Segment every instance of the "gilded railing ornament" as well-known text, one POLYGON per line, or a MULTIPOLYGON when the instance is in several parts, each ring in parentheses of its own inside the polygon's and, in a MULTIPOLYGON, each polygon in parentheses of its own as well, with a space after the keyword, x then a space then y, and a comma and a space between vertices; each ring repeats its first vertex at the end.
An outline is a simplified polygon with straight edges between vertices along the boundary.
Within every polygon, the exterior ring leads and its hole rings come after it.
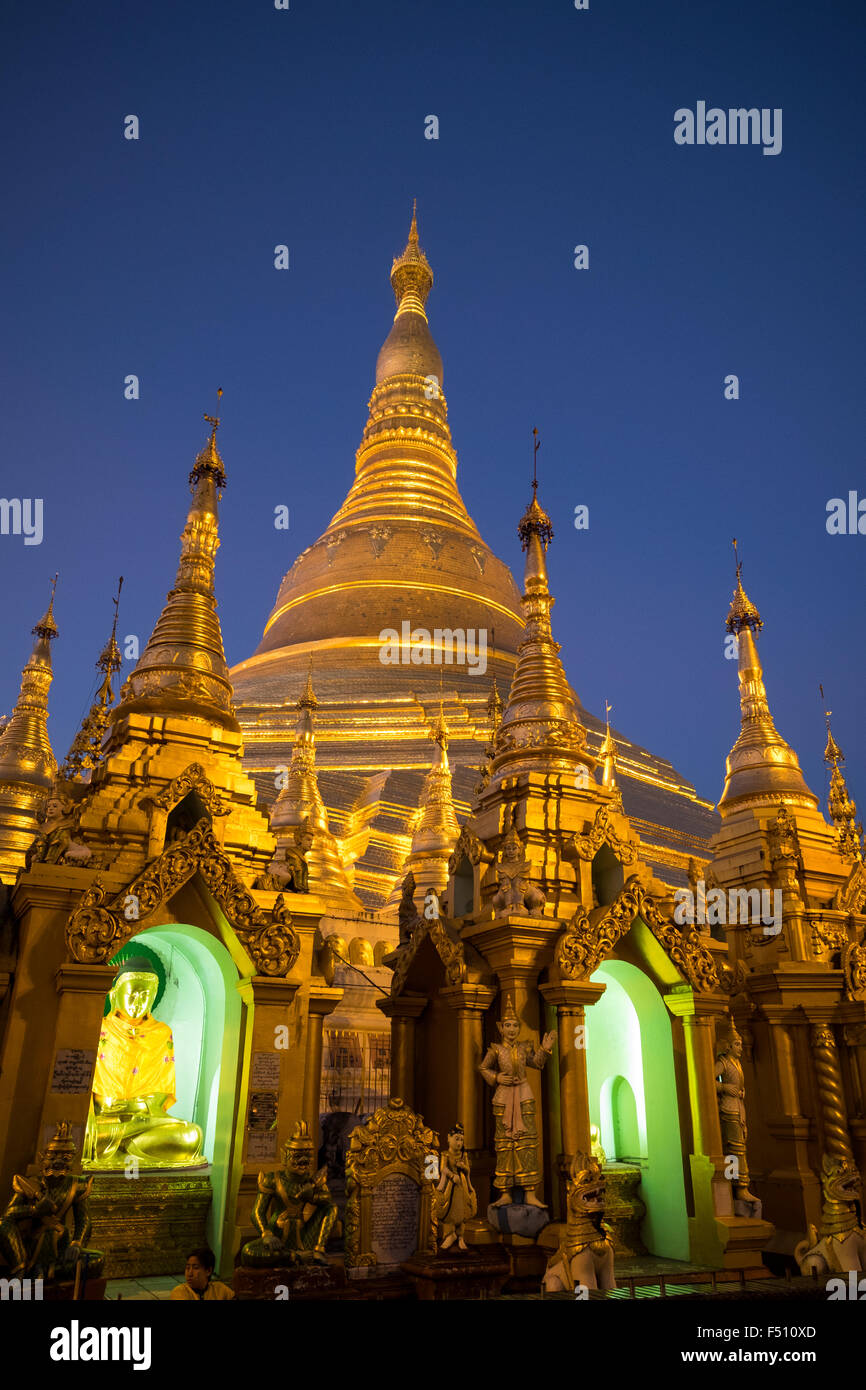
POLYGON ((679 927, 663 913, 636 876, 631 876, 612 904, 589 915, 583 907, 579 907, 558 941, 555 952, 555 961, 562 978, 572 980, 588 978, 630 928, 638 916, 646 923, 671 960, 694 988, 702 992, 719 990, 720 983, 715 964, 698 931, 690 926, 679 927))
POLYGON ((832 901, 833 908, 853 913, 861 913, 866 907, 866 864, 860 862, 855 865, 846 883, 836 893, 832 901))
POLYGON ((191 791, 195 791, 204 806, 212 817, 219 817, 229 814, 230 807, 221 799, 202 764, 194 761, 170 782, 168 786, 155 798, 154 805, 161 809, 170 810, 182 800, 191 791))
POLYGON ((846 995, 850 1000, 861 1001, 866 1000, 866 946, 862 943, 850 943, 843 952, 842 959, 842 966, 844 974, 846 995))
POLYGON ((811 923, 813 947, 817 955, 826 952, 833 953, 842 949, 849 942, 848 934, 844 925, 837 923, 828 923, 822 917, 811 923))
POLYGON ((72 959, 82 963, 106 963, 126 940, 140 929, 140 923, 165 903, 198 871, 261 973, 270 976, 286 976, 300 955, 300 941, 281 894, 277 899, 271 913, 262 910, 235 872, 230 859, 220 848, 206 817, 182 840, 173 844, 123 889, 110 897, 98 876, 71 915, 66 926, 66 946, 72 959), (135 903, 135 914, 131 919, 126 916, 130 903, 135 903))
POLYGON ((611 823, 609 805, 601 805, 597 809, 591 829, 587 834, 574 836, 571 844, 574 854, 583 861, 591 862, 602 846, 606 843, 623 866, 629 866, 637 862, 638 855, 637 846, 628 840, 619 836, 611 823))

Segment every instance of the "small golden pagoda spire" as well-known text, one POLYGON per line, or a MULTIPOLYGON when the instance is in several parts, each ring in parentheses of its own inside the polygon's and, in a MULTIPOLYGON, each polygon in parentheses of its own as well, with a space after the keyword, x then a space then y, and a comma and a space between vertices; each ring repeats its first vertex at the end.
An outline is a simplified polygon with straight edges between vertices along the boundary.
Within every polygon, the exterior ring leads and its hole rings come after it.
POLYGON ((218 502, 226 483, 225 469, 215 441, 220 418, 204 415, 211 428, 210 438, 197 457, 189 478, 192 501, 181 540, 181 553, 175 584, 167 597, 166 604, 136 667, 122 689, 117 716, 137 708, 207 719, 238 731, 232 707, 232 695, 214 592, 214 561, 219 544, 218 525, 218 502))
MULTIPOLYGON (((837 830, 840 850, 844 858, 860 862, 863 857, 862 847, 863 825, 856 822, 856 803, 850 797, 845 779, 840 767, 845 761, 843 754, 832 734, 830 722, 832 710, 825 710, 827 733, 827 742, 824 752, 824 759, 831 771, 828 803, 831 818, 837 830)), ((822 684, 819 688, 823 701, 824 695, 822 684)))
POLYGON ((430 770, 426 775, 419 801, 420 815, 414 830, 409 854, 397 878, 398 887, 403 883, 406 874, 411 871, 422 897, 430 889, 440 897, 448 884, 448 863, 459 835, 459 827, 452 799, 452 776, 447 753, 449 732, 440 699, 438 716, 429 732, 436 748, 430 770))
POLYGON ((326 899, 332 907, 350 905, 357 911, 358 904, 348 879, 337 842, 330 830, 327 811, 319 788, 316 767, 315 711, 319 702, 312 687, 312 660, 304 688, 297 702, 298 716, 294 746, 285 784, 271 809, 270 826, 277 839, 277 847, 286 842, 299 843, 305 833, 311 841, 308 858, 310 889, 326 899))
POLYGON ((741 578, 742 568, 734 541, 736 564, 736 582, 725 630, 737 636, 741 716, 741 732, 726 762, 726 782, 717 808, 726 812, 734 804, 781 804, 816 808, 819 800, 808 787, 799 766, 797 755, 776 730, 770 711, 755 639, 764 625, 760 614, 743 589, 741 578))
POLYGON ((611 734, 609 717, 612 707, 609 702, 605 700, 606 733, 599 751, 599 756, 603 769, 602 784, 607 787, 615 788, 617 786, 615 772, 618 748, 611 734))
POLYGON ((560 646, 552 637, 550 611, 555 601, 550 593, 545 555, 554 532, 550 518, 538 501, 538 485, 535 464, 539 443, 537 430, 533 430, 533 497, 518 525, 518 533, 526 558, 522 606, 526 625, 525 636, 518 649, 518 658, 506 707, 495 739, 496 755, 493 765, 492 784, 521 770, 571 773, 579 764, 594 769, 597 761, 586 752, 586 730, 582 724, 559 655, 560 646))
POLYGON ((114 616, 111 634, 95 665, 103 674, 96 697, 70 748, 60 773, 61 778, 67 780, 90 781, 93 770, 100 761, 103 737, 108 724, 110 710, 114 697, 111 678, 122 667, 121 655, 116 639, 120 594, 124 579, 120 576, 116 595, 114 599, 114 616))
POLYGON ((49 643, 59 635, 52 608, 58 578, 54 576, 48 609, 32 630, 36 639, 29 659, 22 672, 19 698, 0 738, 0 876, 11 879, 24 864, 25 853, 38 829, 38 816, 55 778, 57 766, 47 733, 48 695, 53 676, 49 643))

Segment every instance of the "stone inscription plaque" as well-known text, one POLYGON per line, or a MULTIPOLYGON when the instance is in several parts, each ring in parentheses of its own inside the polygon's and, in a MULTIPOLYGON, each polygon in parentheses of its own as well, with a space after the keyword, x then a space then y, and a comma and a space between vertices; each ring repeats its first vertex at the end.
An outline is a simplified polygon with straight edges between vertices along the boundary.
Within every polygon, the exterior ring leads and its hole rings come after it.
POLYGON ((395 1266, 410 1258, 418 1249, 420 1194, 417 1184, 405 1174, 394 1174, 379 1182, 372 1190, 372 1251, 380 1266, 395 1266))
POLYGON ((269 1091, 261 1092, 256 1091, 250 1094, 247 1124, 247 1128, 251 1131, 267 1131, 273 1127, 277 1114, 277 1094, 269 1091))
POLYGON ((271 1090, 279 1091, 280 1082, 280 1059, 279 1054, 273 1051, 258 1051, 253 1053, 252 1060, 250 1085, 252 1089, 271 1090))
POLYGON ((55 1058, 51 1084, 51 1093, 74 1094, 89 1093, 95 1064, 95 1051, 76 1049, 58 1049, 55 1058))
POLYGON ((250 1130, 247 1136, 247 1160, 260 1160, 275 1159, 277 1155, 277 1133, 272 1131, 250 1130))

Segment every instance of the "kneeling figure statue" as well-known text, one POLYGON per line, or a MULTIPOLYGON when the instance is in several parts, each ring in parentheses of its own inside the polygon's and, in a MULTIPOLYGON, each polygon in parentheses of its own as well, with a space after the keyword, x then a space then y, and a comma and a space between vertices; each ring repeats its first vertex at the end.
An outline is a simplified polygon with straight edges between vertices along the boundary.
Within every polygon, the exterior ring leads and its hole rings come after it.
POLYGON ((283 1147, 283 1169, 273 1172, 260 1172, 258 1176, 258 1195, 252 1211, 252 1220, 260 1236, 244 1244, 240 1257, 240 1264, 255 1267, 289 1265, 310 1262, 327 1264, 326 1245, 337 1216, 337 1208, 328 1189, 326 1166, 313 1175, 313 1143, 304 1120, 296 1124, 291 1138, 283 1147))

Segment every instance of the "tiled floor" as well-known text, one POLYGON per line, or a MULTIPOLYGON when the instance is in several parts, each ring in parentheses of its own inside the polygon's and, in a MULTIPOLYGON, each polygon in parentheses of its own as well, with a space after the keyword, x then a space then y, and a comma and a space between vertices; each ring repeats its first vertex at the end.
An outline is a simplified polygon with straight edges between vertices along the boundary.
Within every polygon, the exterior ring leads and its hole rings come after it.
POLYGON ((108 1280, 104 1297, 108 1300, 120 1299, 141 1301, 146 1300, 167 1300, 172 1289, 182 1282, 182 1278, 169 1275, 137 1278, 108 1280))

